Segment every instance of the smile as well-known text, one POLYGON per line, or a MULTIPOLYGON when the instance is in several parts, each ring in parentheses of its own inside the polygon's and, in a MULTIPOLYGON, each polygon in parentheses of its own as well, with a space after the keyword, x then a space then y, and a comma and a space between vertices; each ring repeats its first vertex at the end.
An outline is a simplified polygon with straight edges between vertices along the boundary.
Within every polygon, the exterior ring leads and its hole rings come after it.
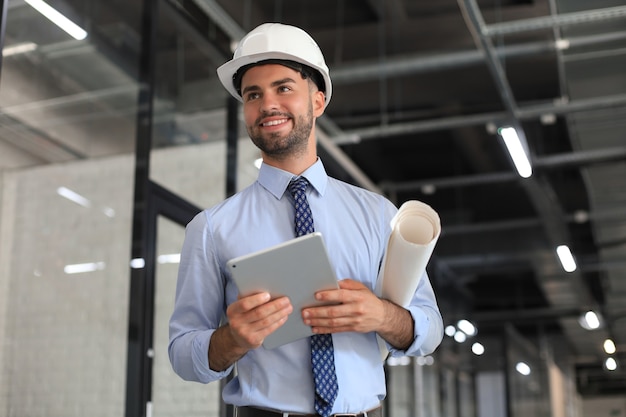
POLYGON ((270 126, 274 126, 286 123, 289 120, 287 119, 279 119, 277 120, 273 120, 266 122, 262 123, 261 126, 266 127, 270 126))

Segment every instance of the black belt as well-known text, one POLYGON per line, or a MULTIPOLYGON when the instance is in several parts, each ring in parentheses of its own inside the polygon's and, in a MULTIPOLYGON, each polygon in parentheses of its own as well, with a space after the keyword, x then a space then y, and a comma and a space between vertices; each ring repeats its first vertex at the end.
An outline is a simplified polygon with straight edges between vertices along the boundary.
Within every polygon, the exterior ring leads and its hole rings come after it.
MULTIPOLYGON (((274 411, 254 407, 244 406, 242 407, 236 407, 235 417, 285 417, 289 416, 298 417, 320 417, 316 414, 304 414, 284 412, 274 411)), ((370 410, 358 413, 340 413, 334 414, 330 417, 382 417, 382 407, 379 406, 370 410)))

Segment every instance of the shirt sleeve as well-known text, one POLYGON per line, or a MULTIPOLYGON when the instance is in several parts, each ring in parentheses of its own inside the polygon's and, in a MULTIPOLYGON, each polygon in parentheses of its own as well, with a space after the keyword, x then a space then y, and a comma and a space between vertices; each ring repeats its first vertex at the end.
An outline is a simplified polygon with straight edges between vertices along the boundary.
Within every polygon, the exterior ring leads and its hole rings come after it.
POLYGON ((216 372, 210 369, 208 361, 208 350, 212 334, 219 326, 223 316, 225 301, 225 292, 221 270, 217 261, 207 212, 201 212, 187 226, 180 260, 174 308, 169 325, 169 342, 168 351, 173 370, 182 378, 186 380, 206 383, 221 379, 231 372, 232 367, 222 372, 216 372))
MULTIPOLYGON (((424 271, 423 275, 407 308, 412 316, 414 323, 414 336, 413 343, 405 350, 399 350, 386 343, 389 352, 393 357, 408 356, 423 356, 432 353, 439 345, 443 338, 443 321, 437 303, 433 289, 426 271, 424 271)), ((391 232, 391 220, 399 210, 390 203, 388 203, 385 209, 385 220, 383 226, 386 229, 384 235, 388 237, 391 232)))
POLYGON ((423 356, 432 353, 439 345, 443 338, 443 322, 430 281, 426 272, 424 274, 407 309, 411 313, 414 323, 414 339, 412 344, 405 350, 394 349, 391 345, 387 344, 388 349, 392 356, 396 357, 409 355, 410 356, 423 356))

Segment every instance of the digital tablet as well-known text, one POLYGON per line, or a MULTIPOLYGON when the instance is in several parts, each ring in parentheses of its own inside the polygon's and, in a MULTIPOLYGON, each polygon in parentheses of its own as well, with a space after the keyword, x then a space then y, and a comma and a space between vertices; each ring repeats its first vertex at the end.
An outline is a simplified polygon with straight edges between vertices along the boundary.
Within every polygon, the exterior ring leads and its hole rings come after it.
POLYGON ((304 324, 301 315, 301 310, 306 307, 324 304, 314 299, 315 292, 326 289, 337 289, 338 285, 321 233, 314 232, 256 252, 232 259, 227 262, 227 266, 242 296, 264 291, 269 292, 272 299, 282 296, 288 296, 294 309, 286 323, 265 339, 262 346, 271 349, 313 334, 310 327, 304 324))

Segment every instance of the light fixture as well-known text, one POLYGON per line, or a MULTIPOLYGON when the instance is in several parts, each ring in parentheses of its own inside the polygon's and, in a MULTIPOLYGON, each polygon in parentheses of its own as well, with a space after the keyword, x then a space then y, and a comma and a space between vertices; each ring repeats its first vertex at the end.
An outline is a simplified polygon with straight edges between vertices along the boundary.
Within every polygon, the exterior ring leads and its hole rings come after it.
POLYGON ((130 262, 130 267, 134 269, 140 269, 145 267, 145 260, 142 258, 133 258, 130 262))
POLYGON ((21 54, 33 51, 37 49, 37 45, 32 42, 25 42, 5 47, 2 51, 2 56, 5 57, 21 54))
POLYGON ((435 193, 437 189, 436 190, 436 186, 433 184, 425 184, 420 188, 422 193, 426 195, 431 195, 435 193))
POLYGON ((71 264, 65 266, 63 271, 67 274, 72 274, 81 273, 92 272, 105 269, 105 262, 92 262, 94 263, 71 264))
POLYGON ((479 342, 475 342, 472 346, 471 349, 474 354, 478 356, 482 355, 485 351, 485 350, 484 346, 480 343, 479 342))
POLYGON ((176 264, 180 263, 180 253, 175 253, 177 254, 167 254, 159 255, 157 258, 157 262, 161 264, 165 264, 169 263, 172 264, 176 264))
POLYGON ((77 40, 84 40, 87 36, 87 32, 42 0, 26 0, 24 1, 71 36, 77 40))
POLYGON ((526 376, 530 375, 531 371, 531 369, 529 365, 524 362, 518 362, 516 365, 516 371, 522 375, 526 376))
POLYGON ((614 371, 616 370, 618 366, 617 362, 614 358, 610 357, 606 359, 605 364, 606 369, 610 371, 614 371))
POLYGON ((557 254, 564 270, 567 272, 574 272, 577 268, 576 263, 571 252, 569 247, 566 245, 561 245, 556 248, 557 254))
POLYGON ((432 356, 428 355, 429 356, 418 356, 416 359, 416 361, 417 365, 422 366, 430 366, 434 364, 434 359, 432 356))
POLYGON ((469 336, 473 336, 477 334, 477 331, 475 326, 470 322, 468 320, 462 319, 457 322, 457 327, 467 335, 469 336))
POLYGON ((604 350, 607 354, 614 354, 616 351, 616 347, 614 343, 611 339, 606 339, 604 342, 603 346, 604 350))
POLYGON ((456 330, 455 326, 451 325, 447 325, 444 331, 447 336, 452 337, 454 336, 457 330, 456 330))
POLYGON ((594 330, 600 328, 600 318, 595 312, 590 310, 583 314, 579 319, 579 323, 584 329, 589 330, 594 330))
POLYGON ((528 156, 525 151, 516 129, 510 126, 508 127, 502 127, 498 129, 498 133, 502 138, 517 170, 519 175, 524 178, 529 178, 532 174, 532 168, 528 156))
POLYGON ((91 207, 91 203, 88 199, 77 193, 65 187, 58 187, 57 190, 57 194, 75 203, 87 208, 91 207))
POLYGON ((456 342, 461 343, 465 342, 467 338, 467 335, 463 332, 461 331, 457 331, 454 335, 453 337, 456 342))

